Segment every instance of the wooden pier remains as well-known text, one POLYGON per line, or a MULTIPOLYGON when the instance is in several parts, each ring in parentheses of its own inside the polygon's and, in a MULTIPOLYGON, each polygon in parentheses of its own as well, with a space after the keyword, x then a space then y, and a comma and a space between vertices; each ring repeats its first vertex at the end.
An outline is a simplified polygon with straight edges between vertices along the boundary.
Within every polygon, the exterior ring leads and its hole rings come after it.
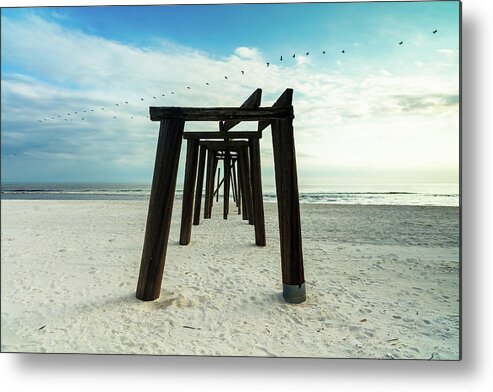
POLYGON ((160 127, 141 264, 136 294, 137 298, 145 301, 156 300, 160 294, 167 249, 181 145, 183 139, 187 144, 180 235, 180 245, 190 244, 193 225, 199 225, 205 178, 204 207, 204 219, 210 219, 214 198, 218 201, 220 187, 223 186, 223 218, 228 219, 230 191, 239 214, 254 226, 256 246, 266 246, 264 209, 262 191, 260 145, 263 130, 270 125, 272 132, 277 200, 278 207, 283 295, 287 302, 300 303, 306 300, 304 274, 297 174, 293 124, 294 113, 292 104, 293 90, 288 88, 271 107, 260 107, 262 90, 258 89, 238 108, 223 107, 207 108, 173 107, 150 107, 150 120, 160 122, 160 127), (185 121, 213 121, 219 123, 219 132, 184 132, 185 121), (230 131, 242 121, 257 122, 257 129, 253 131, 230 131), (220 181, 219 160, 223 162, 223 177, 220 181))

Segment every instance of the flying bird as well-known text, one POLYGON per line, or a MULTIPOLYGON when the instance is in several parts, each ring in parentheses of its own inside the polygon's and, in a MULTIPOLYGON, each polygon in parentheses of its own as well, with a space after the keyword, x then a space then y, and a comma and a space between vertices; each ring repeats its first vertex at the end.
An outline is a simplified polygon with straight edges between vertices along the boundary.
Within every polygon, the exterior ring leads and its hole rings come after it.
POLYGON ((188 85, 187 88, 188 89, 190 90, 191 89, 188 85))
POLYGON ((283 57, 281 55, 280 57, 280 61, 283 61, 283 57))
POLYGON ((433 32, 433 34, 436 34, 438 30, 435 29, 433 32))
POLYGON ((209 85, 209 83, 207 82, 204 84, 209 85))
POLYGON ((113 116, 114 119, 116 119, 116 116, 113 116))
POLYGON ((70 116, 72 114, 68 113, 66 114, 70 116))
POLYGON ((88 112, 84 110, 83 112, 85 113, 88 112))
POLYGON ((156 99, 155 95, 154 97, 153 95, 153 99, 156 99))
POLYGON ((92 109, 89 111, 93 112, 95 110, 92 109))
POLYGON ((132 119, 135 117, 131 116, 131 120, 132 119))
POLYGON ((166 94, 162 94, 163 98, 165 95, 166 94))
POLYGON ((40 122, 42 122, 42 120, 37 120, 40 122))
POLYGON ((171 93, 172 94, 174 94, 173 90, 171 93))
POLYGON ((79 114, 76 112, 74 112, 74 114, 79 114))
POLYGON ((104 110, 104 107, 102 107, 101 110, 104 110))
POLYGON ((323 51, 322 54, 326 54, 326 51, 323 51))
POLYGON ((270 64, 269 62, 266 63, 267 65, 268 68, 270 64))
POLYGON ((141 98, 141 102, 142 101, 145 99, 141 98))
POLYGON ((81 119, 84 120, 84 118, 81 119))
POLYGON ((296 56, 296 54, 294 54, 293 53, 292 58, 295 58, 296 56))
POLYGON ((242 69, 241 73, 244 75, 245 73, 242 69))
POLYGON ((114 104, 119 107, 119 104, 117 103, 118 104, 114 104))
POLYGON ((125 104, 128 104, 128 101, 125 101, 125 104))
POLYGON ((403 41, 401 41, 400 40, 399 45, 402 45, 403 43, 403 41))
POLYGON ((343 50, 340 52, 344 54, 345 52, 345 50, 343 50))
POLYGON ((56 116, 60 118, 62 116, 58 115, 56 116))
POLYGON ((306 52, 306 56, 310 55, 309 54, 309 52, 306 52))
POLYGON ((223 77, 226 79, 228 79, 228 77, 226 76, 223 77))

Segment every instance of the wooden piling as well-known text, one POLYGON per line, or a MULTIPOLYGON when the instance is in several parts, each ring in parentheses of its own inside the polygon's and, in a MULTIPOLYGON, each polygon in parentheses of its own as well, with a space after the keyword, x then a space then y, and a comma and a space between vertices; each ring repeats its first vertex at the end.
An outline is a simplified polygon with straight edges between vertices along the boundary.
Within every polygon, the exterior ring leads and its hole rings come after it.
POLYGON ((194 139, 187 140, 187 150, 184 180, 184 184, 182 202, 182 211, 180 235, 179 243, 182 245, 188 245, 190 242, 192 226, 193 202, 195 182, 196 182, 198 154, 198 146, 199 148, 198 140, 194 139))
POLYGON ((253 207, 256 245, 261 246, 266 246, 265 224, 263 198, 262 193, 261 168, 261 163, 260 152, 259 139, 250 139, 249 143, 250 145, 250 161, 251 173, 252 187, 253 207))
POLYGON ((225 150, 225 154, 223 162, 224 164, 224 174, 223 197, 224 202, 223 207, 223 219, 227 219, 228 218, 229 210, 229 202, 230 180, 230 152, 225 150))
POLYGON ((200 225, 200 216, 202 199, 202 195, 204 175, 205 168, 206 148, 205 146, 200 146, 199 155, 199 160, 197 178, 195 197, 195 199, 193 225, 200 225))
POLYGON ((146 227, 140 270, 136 293, 136 297, 141 300, 148 301, 159 298, 164 268, 170 228, 180 152, 184 127, 184 119, 167 119, 161 121, 157 147, 153 178, 146 227))
POLYGON ((206 184, 205 196, 204 213, 204 219, 210 219, 211 217, 212 202, 213 196, 214 177, 213 173, 214 167, 214 151, 211 149, 207 149, 207 161, 206 184))
MULTIPOLYGON (((305 301, 306 297, 302 249, 302 244, 297 175, 296 160, 292 119, 276 119, 271 121, 274 159, 279 222, 283 291, 283 296, 287 302, 298 303, 305 301)), ((292 90, 288 89, 279 99, 276 103, 283 106, 290 105, 292 101, 292 90)))
POLYGON ((248 147, 244 146, 239 149, 239 163, 241 170, 242 189, 245 201, 245 208, 248 219, 249 224, 254 225, 254 218, 252 197, 252 193, 250 177, 250 173, 248 153, 248 147))

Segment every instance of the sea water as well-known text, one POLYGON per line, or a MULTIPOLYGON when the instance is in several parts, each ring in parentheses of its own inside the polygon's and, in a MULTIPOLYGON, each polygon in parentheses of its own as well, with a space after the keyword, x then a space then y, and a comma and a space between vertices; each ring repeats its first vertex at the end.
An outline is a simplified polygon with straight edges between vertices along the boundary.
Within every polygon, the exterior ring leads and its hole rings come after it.
MULTIPOLYGON (((299 184, 300 203, 321 204, 385 205, 459 206, 460 201, 458 184, 343 184, 309 185, 299 184)), ((149 200, 151 184, 127 183, 1 183, 1 198, 5 200, 10 199, 39 200, 149 200)), ((271 186, 263 186, 264 202, 276 202, 276 197, 275 187, 271 186)), ((178 183, 176 191, 176 199, 182 199, 182 185, 178 183)))

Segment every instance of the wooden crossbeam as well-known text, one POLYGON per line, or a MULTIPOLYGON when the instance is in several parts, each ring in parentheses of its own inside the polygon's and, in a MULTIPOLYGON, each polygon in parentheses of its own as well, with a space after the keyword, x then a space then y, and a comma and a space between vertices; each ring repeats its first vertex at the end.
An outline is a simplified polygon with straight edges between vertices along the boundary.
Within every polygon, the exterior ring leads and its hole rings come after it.
POLYGON ((202 141, 198 144, 205 146, 210 149, 215 150, 226 150, 237 149, 243 146, 248 146, 248 141, 202 141))
MULTIPOLYGON (((252 94, 240 107, 241 108, 256 108, 260 107, 261 102, 262 90, 258 87, 252 94)), ((223 132, 227 132, 228 131, 235 126, 241 122, 239 121, 224 121, 224 123, 220 127, 223 132)), ((228 137, 232 137, 230 136, 228 135, 228 137)))
POLYGON ((262 134, 256 131, 232 132, 225 133, 221 132, 194 131, 192 132, 186 132, 182 135, 184 139, 222 139, 226 138, 231 139, 258 139, 262 138, 262 134))
POLYGON ((183 107, 149 107, 151 121, 161 121, 167 119, 180 119, 186 121, 223 121, 227 120, 248 121, 256 121, 278 119, 290 119, 294 118, 292 105, 285 107, 263 108, 237 108, 225 107, 205 108, 183 107))
MULTIPOLYGON (((284 107, 289 104, 290 106, 292 102, 293 93, 293 89, 286 89, 284 92, 277 100, 273 105, 272 108, 284 107)), ((258 131, 260 132, 271 124, 271 119, 267 120, 265 120, 259 121, 258 127, 258 131)), ((292 119, 293 117, 294 119, 294 113, 293 115, 292 119)))

